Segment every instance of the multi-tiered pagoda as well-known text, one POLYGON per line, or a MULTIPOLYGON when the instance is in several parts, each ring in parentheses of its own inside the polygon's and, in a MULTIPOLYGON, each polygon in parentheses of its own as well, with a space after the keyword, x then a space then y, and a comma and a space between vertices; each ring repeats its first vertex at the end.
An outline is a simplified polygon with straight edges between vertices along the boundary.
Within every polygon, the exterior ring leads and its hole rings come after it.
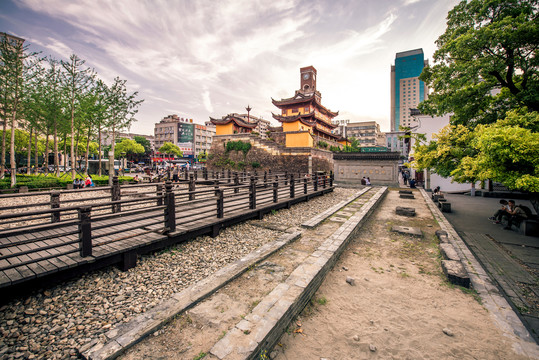
POLYGON ((286 147, 312 147, 320 141, 324 141, 330 145, 336 145, 343 144, 344 139, 338 135, 334 135, 331 131, 338 126, 331 123, 331 121, 339 112, 333 112, 325 107, 321 103, 321 93, 316 90, 316 80, 317 70, 312 66, 308 66, 300 69, 300 90, 296 90, 294 97, 278 100, 272 99, 273 104, 281 110, 281 114, 272 114, 275 119, 282 123, 283 131, 286 136, 286 147))

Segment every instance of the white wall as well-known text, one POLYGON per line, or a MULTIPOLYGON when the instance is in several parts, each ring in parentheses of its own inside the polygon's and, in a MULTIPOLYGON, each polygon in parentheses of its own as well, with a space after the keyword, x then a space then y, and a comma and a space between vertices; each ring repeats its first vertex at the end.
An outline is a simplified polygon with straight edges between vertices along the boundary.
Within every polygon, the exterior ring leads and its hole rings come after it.
MULTIPOLYGON (((412 130, 414 133, 421 134, 425 134, 428 143, 432 140, 434 134, 438 133, 444 127, 449 124, 451 114, 447 114, 440 117, 434 117, 423 115, 417 116, 418 122, 418 127, 412 130)), ((456 192, 470 190, 471 188, 471 183, 464 183, 462 184, 451 181, 451 178, 445 178, 436 174, 430 173, 430 182, 425 184, 425 189, 433 189, 439 185, 442 192, 456 192)), ((412 142, 412 148, 410 157, 413 157, 413 147, 414 143, 412 142)), ((427 179, 427 172, 425 169, 424 174, 424 178, 427 179)), ((479 183, 476 184, 476 189, 479 189, 479 183)))

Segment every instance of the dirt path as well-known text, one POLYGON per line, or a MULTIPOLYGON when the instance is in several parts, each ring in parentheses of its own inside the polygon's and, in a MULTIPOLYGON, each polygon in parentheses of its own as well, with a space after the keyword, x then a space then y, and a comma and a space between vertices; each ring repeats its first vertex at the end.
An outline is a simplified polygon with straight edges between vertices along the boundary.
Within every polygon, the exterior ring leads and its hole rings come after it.
POLYGON ((434 232, 439 228, 419 193, 414 200, 400 200, 397 191, 391 191, 345 252, 316 294, 313 300, 284 335, 271 354, 272 358, 279 360, 308 359, 526 359, 514 352, 509 338, 503 336, 473 292, 463 290, 449 285, 443 276, 439 263, 439 253, 434 232), (417 226, 424 232, 422 239, 397 234, 390 231, 392 225, 417 226), (414 219, 395 215, 396 205, 414 207, 418 215, 414 219), (345 281, 348 276, 355 279, 355 285, 351 286, 345 281))

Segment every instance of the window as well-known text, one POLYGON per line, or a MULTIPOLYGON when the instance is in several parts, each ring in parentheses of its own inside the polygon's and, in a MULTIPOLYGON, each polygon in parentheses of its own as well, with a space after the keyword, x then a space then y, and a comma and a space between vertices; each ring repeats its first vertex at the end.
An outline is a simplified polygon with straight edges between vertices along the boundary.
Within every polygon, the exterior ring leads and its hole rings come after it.
POLYGON ((296 113, 299 112, 299 109, 292 109, 292 113, 296 113))

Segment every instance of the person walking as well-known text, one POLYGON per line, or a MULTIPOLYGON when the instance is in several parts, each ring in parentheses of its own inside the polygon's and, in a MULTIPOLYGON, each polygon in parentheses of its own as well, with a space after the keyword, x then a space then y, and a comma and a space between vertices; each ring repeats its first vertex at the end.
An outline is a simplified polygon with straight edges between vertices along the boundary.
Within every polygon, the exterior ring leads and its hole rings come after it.
POLYGON ((179 170, 178 166, 174 166, 172 173, 172 181, 174 182, 178 182, 179 180, 179 170))

